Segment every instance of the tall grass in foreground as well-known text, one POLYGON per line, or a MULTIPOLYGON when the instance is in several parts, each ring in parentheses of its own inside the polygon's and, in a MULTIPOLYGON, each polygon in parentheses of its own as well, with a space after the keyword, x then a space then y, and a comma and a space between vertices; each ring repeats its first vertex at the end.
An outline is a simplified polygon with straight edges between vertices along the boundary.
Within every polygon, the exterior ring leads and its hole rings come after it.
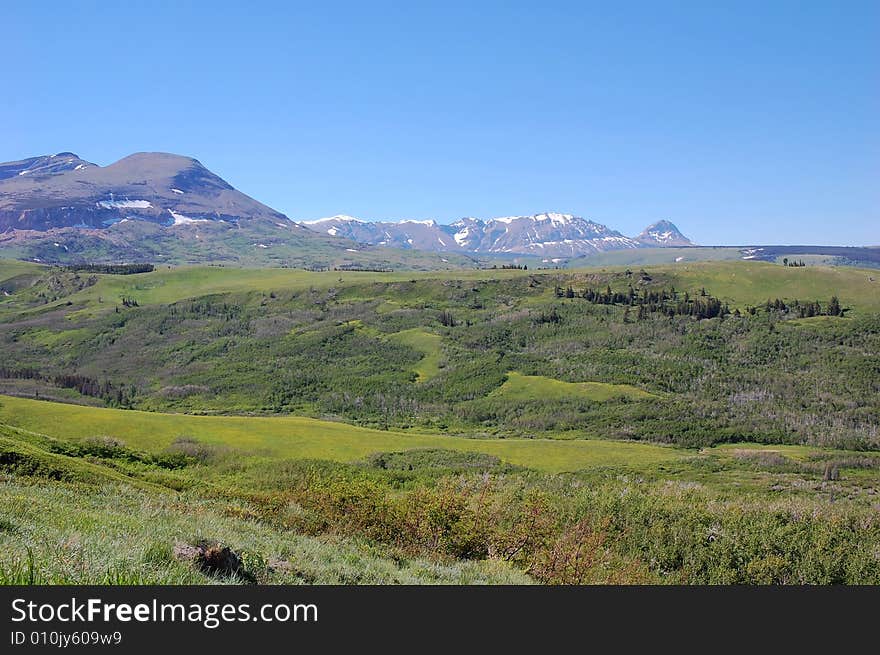
POLYGON ((226 544, 237 551, 260 584, 443 584, 530 583, 529 578, 508 565, 491 562, 437 562, 422 558, 395 558, 385 549, 356 538, 302 536, 268 526, 252 519, 253 511, 242 502, 200 499, 192 496, 156 494, 117 484, 97 485, 40 481, 10 476, 0 477, 0 584, 202 584, 243 582, 242 578, 206 575, 189 562, 177 560, 173 554, 175 544, 204 540, 226 544))

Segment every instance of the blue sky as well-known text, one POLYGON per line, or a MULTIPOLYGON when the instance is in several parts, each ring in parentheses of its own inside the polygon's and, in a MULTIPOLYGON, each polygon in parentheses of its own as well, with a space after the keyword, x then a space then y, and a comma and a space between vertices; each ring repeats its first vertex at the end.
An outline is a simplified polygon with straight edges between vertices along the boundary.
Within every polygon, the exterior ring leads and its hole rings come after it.
POLYGON ((70 150, 103 166, 135 151, 167 151, 194 156, 241 190, 298 220, 345 213, 367 218, 433 218, 446 223, 463 216, 487 217, 554 210, 579 214, 633 235, 658 218, 669 218, 700 244, 778 243, 880 244, 880 2, 503 2, 375 3, 195 3, 19 2, 4 5, 0 161, 70 150))

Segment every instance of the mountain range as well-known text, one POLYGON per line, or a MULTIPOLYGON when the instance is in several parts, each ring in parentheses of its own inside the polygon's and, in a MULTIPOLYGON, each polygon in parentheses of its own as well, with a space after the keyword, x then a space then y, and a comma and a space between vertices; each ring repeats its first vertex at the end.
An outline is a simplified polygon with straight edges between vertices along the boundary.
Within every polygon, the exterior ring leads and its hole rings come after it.
POLYGON ((107 166, 98 166, 69 151, 0 164, 0 249, 16 256, 45 261, 121 261, 146 260, 173 263, 210 261, 301 266, 391 266, 413 268, 475 265, 475 259, 502 256, 534 256, 553 262, 612 250, 693 245, 670 221, 659 221, 632 238, 601 224, 572 214, 550 213, 488 219, 464 218, 446 226, 433 221, 363 221, 346 215, 300 223, 240 192, 195 159, 168 153, 135 153, 107 166))
POLYGON ((630 238, 602 224, 575 215, 549 212, 528 216, 512 216, 482 220, 475 218, 464 218, 447 225, 431 221, 408 220, 393 222, 373 222, 342 215, 301 223, 314 231, 371 245, 391 246, 396 248, 481 254, 517 254, 562 259, 621 249, 694 245, 670 221, 662 220, 648 227, 638 236, 630 238))

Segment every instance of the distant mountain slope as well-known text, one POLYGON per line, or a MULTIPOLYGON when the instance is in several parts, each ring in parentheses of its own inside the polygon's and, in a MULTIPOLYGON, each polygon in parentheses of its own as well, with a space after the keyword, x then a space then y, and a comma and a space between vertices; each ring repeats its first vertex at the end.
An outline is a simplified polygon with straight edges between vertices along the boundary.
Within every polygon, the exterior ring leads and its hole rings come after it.
POLYGON ((144 261, 176 263, 225 262, 253 265, 324 267, 427 268, 473 267, 470 257, 442 257, 435 253, 405 253, 388 248, 366 248, 354 241, 318 234, 241 192, 193 158, 167 153, 136 153, 103 168, 66 152, 0 164, 0 255, 50 262, 93 261, 144 261))
MULTIPOLYGON (((124 220, 143 220, 166 226, 190 224, 196 221, 223 221, 234 223, 244 220, 270 220, 287 223, 285 216, 238 191, 195 159, 166 153, 136 153, 106 167, 94 166, 69 153, 50 157, 37 158, 26 168, 0 181, 0 232, 8 229, 45 230, 64 227, 102 228, 124 220)), ((21 163, 0 165, 0 170, 15 171, 21 163)))
POLYGON ((661 221, 649 227, 637 239, 630 238, 599 223, 570 214, 544 213, 530 216, 515 216, 496 218, 484 221, 476 218, 465 218, 446 226, 430 221, 368 222, 343 215, 302 223, 316 232, 369 244, 446 252, 463 252, 479 254, 511 254, 530 255, 551 258, 570 258, 614 250, 646 247, 691 245, 690 241, 669 221, 661 221))

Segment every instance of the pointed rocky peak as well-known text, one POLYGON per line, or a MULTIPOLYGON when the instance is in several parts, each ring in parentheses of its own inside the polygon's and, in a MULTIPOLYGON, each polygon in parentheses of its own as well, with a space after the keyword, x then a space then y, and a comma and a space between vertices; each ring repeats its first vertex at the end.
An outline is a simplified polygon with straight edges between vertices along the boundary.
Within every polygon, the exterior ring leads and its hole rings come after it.
POLYGON ((656 222, 646 228, 636 237, 636 241, 647 246, 686 246, 693 245, 693 242, 680 232, 676 225, 669 221, 664 219, 656 222))

